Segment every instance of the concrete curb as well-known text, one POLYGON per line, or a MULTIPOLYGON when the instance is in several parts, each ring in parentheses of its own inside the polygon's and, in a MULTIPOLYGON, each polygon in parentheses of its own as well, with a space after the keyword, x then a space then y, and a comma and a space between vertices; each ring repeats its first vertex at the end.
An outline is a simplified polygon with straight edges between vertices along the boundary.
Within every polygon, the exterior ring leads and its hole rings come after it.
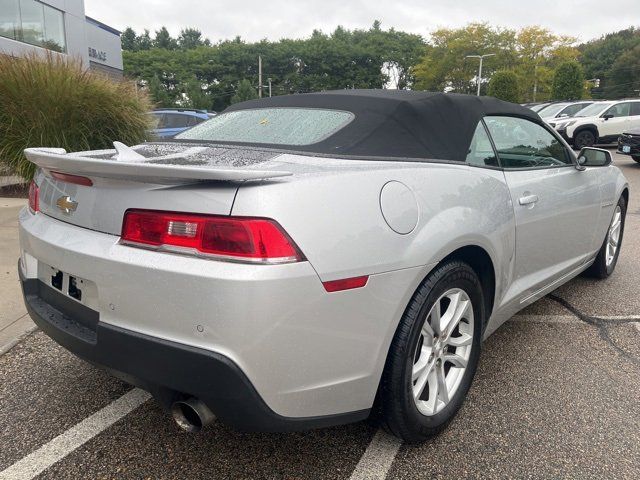
POLYGON ((38 330, 38 328, 35 324, 26 331, 16 338, 12 340, 8 343, 0 347, 0 357, 9 352, 13 348, 17 345, 23 340, 38 330))

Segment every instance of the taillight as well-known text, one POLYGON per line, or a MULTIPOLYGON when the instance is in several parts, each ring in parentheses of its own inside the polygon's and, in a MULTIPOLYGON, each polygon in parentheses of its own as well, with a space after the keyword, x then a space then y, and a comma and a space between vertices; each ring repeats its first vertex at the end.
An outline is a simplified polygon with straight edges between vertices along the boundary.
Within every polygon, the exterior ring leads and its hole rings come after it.
POLYGON ((272 264, 297 262, 305 259, 295 244, 278 223, 270 219, 189 214, 143 210, 129 210, 125 213, 122 232, 122 243, 154 249, 206 256, 235 261, 272 264))
POLYGON ((31 213, 35 213, 39 211, 39 188, 36 183, 32 180, 29 187, 29 198, 28 203, 31 213))
POLYGON ((83 186, 92 186, 93 182, 90 178, 74 175, 64 173, 60 172, 52 171, 50 173, 52 177, 63 182, 68 183, 75 184, 83 186))

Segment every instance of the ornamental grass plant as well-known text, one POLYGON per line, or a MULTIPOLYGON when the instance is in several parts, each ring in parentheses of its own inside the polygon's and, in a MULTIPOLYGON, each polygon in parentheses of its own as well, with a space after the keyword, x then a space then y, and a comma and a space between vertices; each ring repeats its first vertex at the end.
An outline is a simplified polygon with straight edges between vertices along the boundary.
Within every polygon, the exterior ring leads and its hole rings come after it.
POLYGON ((18 175, 28 180, 32 178, 35 168, 24 156, 23 152, 26 147, 46 147, 65 148, 68 152, 86 150, 112 148, 112 142, 117 140, 129 145, 140 143, 148 136, 151 104, 146 94, 137 90, 134 83, 126 81, 119 82, 84 69, 79 61, 53 54, 45 55, 34 55, 18 58, 0 55, 0 167, 12 174, 18 175))

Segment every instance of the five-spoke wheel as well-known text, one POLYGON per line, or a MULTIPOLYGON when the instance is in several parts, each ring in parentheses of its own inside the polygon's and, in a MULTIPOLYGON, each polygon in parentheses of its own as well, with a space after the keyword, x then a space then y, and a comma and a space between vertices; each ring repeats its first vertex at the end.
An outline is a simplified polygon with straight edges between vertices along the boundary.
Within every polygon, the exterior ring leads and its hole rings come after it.
POLYGON ((414 355, 414 363, 412 371, 413 395, 418 410, 424 415, 435 415, 447 405, 459 386, 468 363, 472 347, 474 319, 472 303, 467 293, 458 288, 447 291, 435 302, 423 325, 414 355))
POLYGON ((401 320, 391 345, 383 376, 379 398, 379 405, 387 429, 410 444, 420 442, 437 433, 453 418, 463 402, 474 376, 480 352, 480 341, 485 315, 483 289, 477 273, 467 264, 458 260, 452 260, 444 263, 431 272, 415 293, 401 320))

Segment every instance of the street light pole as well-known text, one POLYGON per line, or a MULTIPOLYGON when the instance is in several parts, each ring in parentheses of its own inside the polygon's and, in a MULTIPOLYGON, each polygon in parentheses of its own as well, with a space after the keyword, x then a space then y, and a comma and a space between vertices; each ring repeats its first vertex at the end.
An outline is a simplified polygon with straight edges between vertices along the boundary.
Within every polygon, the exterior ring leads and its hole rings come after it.
POLYGON ((477 82, 477 96, 481 96, 480 95, 482 76, 483 62, 484 58, 496 55, 492 53, 493 54, 475 55, 468 55, 464 57, 467 58, 477 58, 480 60, 479 65, 479 70, 477 82))
POLYGON ((259 98, 262 98, 263 89, 262 74, 262 59, 260 55, 259 54, 258 61, 258 73, 259 77, 258 80, 258 92, 259 98))

